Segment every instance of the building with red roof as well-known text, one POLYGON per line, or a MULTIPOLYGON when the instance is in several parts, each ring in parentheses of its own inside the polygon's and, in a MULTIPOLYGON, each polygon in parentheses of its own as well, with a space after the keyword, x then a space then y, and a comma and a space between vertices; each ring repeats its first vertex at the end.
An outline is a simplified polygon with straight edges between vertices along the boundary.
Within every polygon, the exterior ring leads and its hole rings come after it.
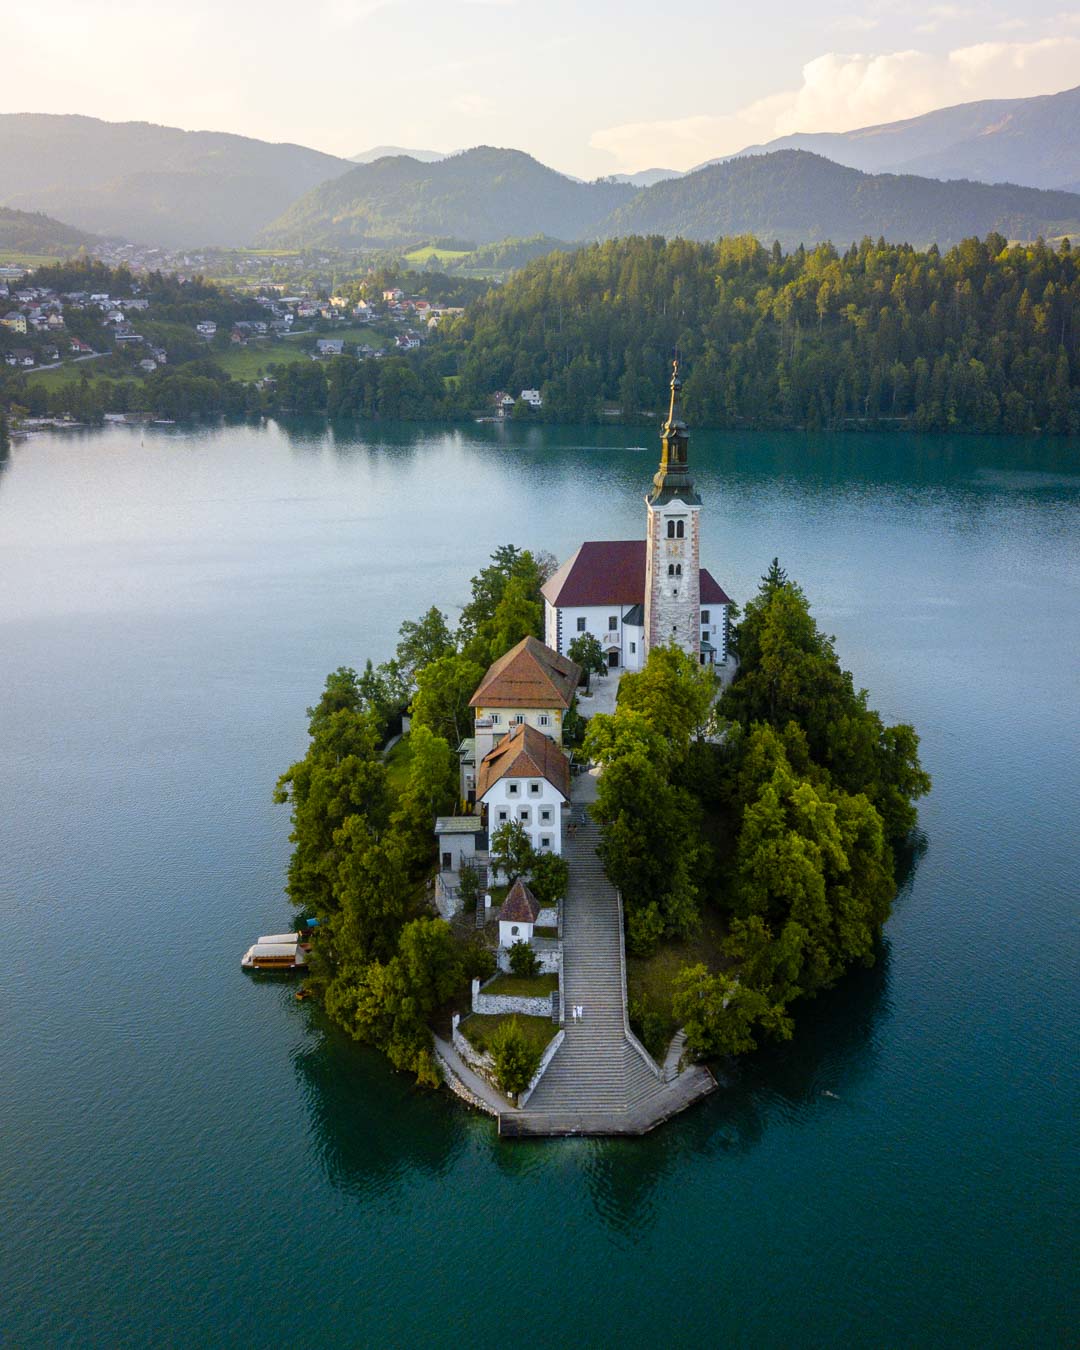
POLYGON ((727 659, 729 597, 707 569, 700 567, 700 527, 701 499, 694 489, 688 466, 686 427, 678 418, 678 366, 673 373, 671 409, 663 430, 661 463, 646 500, 647 528, 644 540, 585 541, 559 568, 543 587, 545 606, 545 642, 555 653, 566 654, 570 644, 579 634, 590 633, 599 640, 610 669, 640 670, 651 646, 673 640, 705 664, 722 663, 727 659))

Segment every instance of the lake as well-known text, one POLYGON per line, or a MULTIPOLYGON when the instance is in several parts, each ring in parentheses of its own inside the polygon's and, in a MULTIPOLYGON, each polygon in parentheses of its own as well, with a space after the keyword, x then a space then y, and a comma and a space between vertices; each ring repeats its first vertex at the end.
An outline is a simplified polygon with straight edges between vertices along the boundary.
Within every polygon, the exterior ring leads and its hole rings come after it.
POLYGON ((709 1101, 642 1141, 506 1142, 445 1094, 427 1094, 325 1025, 286 983, 243 976, 238 959, 257 934, 283 928, 288 812, 270 801, 275 778, 305 747, 306 716, 329 670, 390 655, 399 623, 437 602, 456 616, 472 576, 504 541, 565 556, 584 538, 639 537, 659 440, 650 432, 614 429, 387 426, 346 430, 299 427, 105 428, 20 442, 0 469, 0 905, 7 937, 0 1005, 0 1343, 15 1345, 446 1345, 520 1338, 530 1345, 1048 1345, 1073 1341, 1076 1303, 1077 927, 1080 599, 1080 454, 1074 441, 692 433, 690 459, 703 500, 703 561, 737 602, 751 595, 774 554, 807 591, 819 620, 886 719, 914 722, 935 790, 921 805, 918 849, 876 965, 800 1012, 794 1042, 747 1061, 709 1101))

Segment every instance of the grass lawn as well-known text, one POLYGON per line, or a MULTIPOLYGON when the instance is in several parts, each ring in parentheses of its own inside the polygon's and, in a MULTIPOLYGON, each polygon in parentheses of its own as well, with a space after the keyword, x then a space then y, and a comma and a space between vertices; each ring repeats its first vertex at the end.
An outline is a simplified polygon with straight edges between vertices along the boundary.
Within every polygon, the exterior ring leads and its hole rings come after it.
POLYGON ((285 364, 295 361, 308 359, 307 353, 301 350, 295 342, 275 341, 269 343, 242 347, 232 347, 228 351, 212 353, 212 359, 235 380, 249 382, 259 378, 270 364, 285 364))
POLYGON ((29 382, 53 390, 71 384, 79 382, 84 374, 92 382, 96 376, 95 367, 101 363, 95 360, 76 362, 68 362, 51 369, 27 372, 29 382))
POLYGON ((654 1056, 661 1060, 678 1026, 671 1007, 674 980, 684 967, 702 963, 714 972, 723 969, 727 964, 721 952, 721 944, 727 932, 726 920, 714 910, 706 909, 699 934, 691 940, 664 944, 650 958, 627 956, 627 988, 631 1022, 636 1033, 654 1056))
POLYGON ((527 1016, 518 1014, 504 1014, 496 1015, 472 1014, 460 1023, 460 1029, 475 1049, 482 1053, 488 1051, 493 1034, 503 1022, 516 1020, 525 1037, 538 1053, 542 1054, 559 1029, 549 1018, 527 1016))
POLYGON ((453 260, 468 256, 469 250, 457 250, 441 249, 430 246, 426 246, 414 250, 404 255, 406 262, 424 264, 433 258, 439 261, 453 260))
POLYGON ((482 990, 485 994, 502 995, 518 997, 547 997, 558 988, 558 974, 542 974, 531 977, 521 977, 505 973, 498 976, 482 990))
POLYGON ((406 734, 393 747, 386 758, 389 788, 395 796, 400 796, 406 785, 413 754, 410 738, 406 734))

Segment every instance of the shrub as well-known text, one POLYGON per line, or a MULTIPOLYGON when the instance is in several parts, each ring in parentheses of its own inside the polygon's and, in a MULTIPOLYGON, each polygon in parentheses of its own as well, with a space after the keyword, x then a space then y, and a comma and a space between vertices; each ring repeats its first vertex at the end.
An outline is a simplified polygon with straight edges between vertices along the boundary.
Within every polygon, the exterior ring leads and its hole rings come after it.
POLYGON ((509 960, 512 973, 521 978, 526 978, 538 975, 540 968, 540 963, 538 957, 529 944, 518 939, 509 949, 509 960))
POLYGON ((565 859, 555 854, 547 853, 538 856, 533 866, 528 887, 542 906, 556 906, 566 895, 569 877, 569 868, 565 859))

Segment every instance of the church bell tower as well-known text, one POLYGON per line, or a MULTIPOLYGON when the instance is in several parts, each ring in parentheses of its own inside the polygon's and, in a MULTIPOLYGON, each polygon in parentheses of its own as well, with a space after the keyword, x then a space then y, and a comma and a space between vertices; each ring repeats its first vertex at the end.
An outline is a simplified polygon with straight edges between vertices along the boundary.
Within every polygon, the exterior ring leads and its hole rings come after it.
POLYGON ((688 435, 685 424, 680 420, 678 402, 681 385, 677 358, 673 363, 669 416, 662 430, 662 450, 659 468, 653 479, 652 491, 646 496, 647 518, 646 578, 644 616, 644 638, 646 653, 653 647, 675 641, 682 649, 700 659, 700 521, 701 499, 694 489, 687 458, 688 435))

